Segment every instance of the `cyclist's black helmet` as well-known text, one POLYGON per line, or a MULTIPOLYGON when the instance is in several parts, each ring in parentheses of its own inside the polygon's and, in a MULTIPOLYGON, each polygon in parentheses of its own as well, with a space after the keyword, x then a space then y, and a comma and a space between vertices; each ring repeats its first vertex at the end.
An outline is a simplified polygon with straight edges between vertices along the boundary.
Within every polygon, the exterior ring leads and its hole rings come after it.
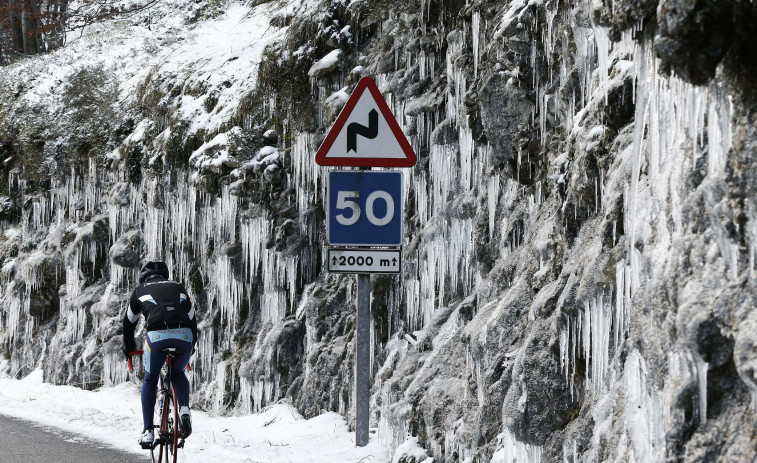
POLYGON ((167 266, 164 262, 158 261, 156 262, 148 262, 142 267, 139 278, 139 283, 144 283, 148 278, 152 276, 156 276, 160 275, 167 279, 169 278, 169 271, 167 266))

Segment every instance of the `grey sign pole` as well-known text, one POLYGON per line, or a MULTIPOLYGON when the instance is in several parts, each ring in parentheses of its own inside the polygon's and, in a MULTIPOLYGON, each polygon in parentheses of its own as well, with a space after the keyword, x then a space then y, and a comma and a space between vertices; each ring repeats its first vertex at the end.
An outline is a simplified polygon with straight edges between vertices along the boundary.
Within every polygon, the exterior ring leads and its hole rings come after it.
POLYGON ((360 447, 366 446, 369 441, 369 428, 370 372, 371 368, 370 361, 370 309, 371 287, 369 274, 357 274, 357 314, 356 359, 356 445, 360 447))

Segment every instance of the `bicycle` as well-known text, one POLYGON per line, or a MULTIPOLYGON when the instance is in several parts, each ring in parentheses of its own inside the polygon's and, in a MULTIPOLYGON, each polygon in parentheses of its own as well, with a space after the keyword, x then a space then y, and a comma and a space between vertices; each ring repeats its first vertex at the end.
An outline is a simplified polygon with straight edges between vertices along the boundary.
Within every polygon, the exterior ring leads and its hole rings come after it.
MULTIPOLYGON (((181 428, 181 422, 179 418, 179 409, 175 392, 171 382, 172 358, 181 353, 181 349, 174 347, 166 347, 160 351, 166 356, 166 363, 161 372, 159 381, 158 402, 160 406, 159 419, 160 425, 152 425, 158 431, 152 445, 143 445, 143 449, 150 449, 153 463, 161 463, 165 454, 165 463, 169 463, 169 459, 172 458, 172 463, 177 463, 178 450, 184 447, 185 440, 181 428), (158 447, 157 461, 154 450, 158 447)), ((143 355, 143 350, 129 352, 128 363, 129 371, 133 373, 132 355, 143 355)), ((185 369, 190 370, 189 364, 185 369)))

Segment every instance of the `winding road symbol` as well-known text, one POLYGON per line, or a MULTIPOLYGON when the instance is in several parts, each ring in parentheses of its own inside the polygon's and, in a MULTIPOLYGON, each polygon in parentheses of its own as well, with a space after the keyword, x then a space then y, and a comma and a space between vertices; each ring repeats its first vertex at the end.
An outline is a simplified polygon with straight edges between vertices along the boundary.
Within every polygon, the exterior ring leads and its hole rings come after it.
POLYGON ((357 152, 357 136, 359 135, 368 139, 375 139, 379 132, 379 127, 378 112, 373 108, 369 113, 369 125, 365 126, 355 122, 348 124, 347 129, 347 152, 352 151, 357 152))

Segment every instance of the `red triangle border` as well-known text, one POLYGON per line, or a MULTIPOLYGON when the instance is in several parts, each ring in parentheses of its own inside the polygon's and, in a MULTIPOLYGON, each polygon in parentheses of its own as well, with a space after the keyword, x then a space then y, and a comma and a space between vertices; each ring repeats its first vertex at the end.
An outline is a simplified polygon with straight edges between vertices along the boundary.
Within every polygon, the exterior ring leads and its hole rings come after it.
POLYGON ((315 160, 320 166, 361 167, 412 167, 417 163, 417 158, 411 146, 379 90, 374 80, 369 75, 361 78, 330 130, 317 152, 315 160), (366 88, 370 91, 372 96, 395 137, 407 158, 365 158, 343 157, 326 157, 334 142, 344 126, 366 88))

